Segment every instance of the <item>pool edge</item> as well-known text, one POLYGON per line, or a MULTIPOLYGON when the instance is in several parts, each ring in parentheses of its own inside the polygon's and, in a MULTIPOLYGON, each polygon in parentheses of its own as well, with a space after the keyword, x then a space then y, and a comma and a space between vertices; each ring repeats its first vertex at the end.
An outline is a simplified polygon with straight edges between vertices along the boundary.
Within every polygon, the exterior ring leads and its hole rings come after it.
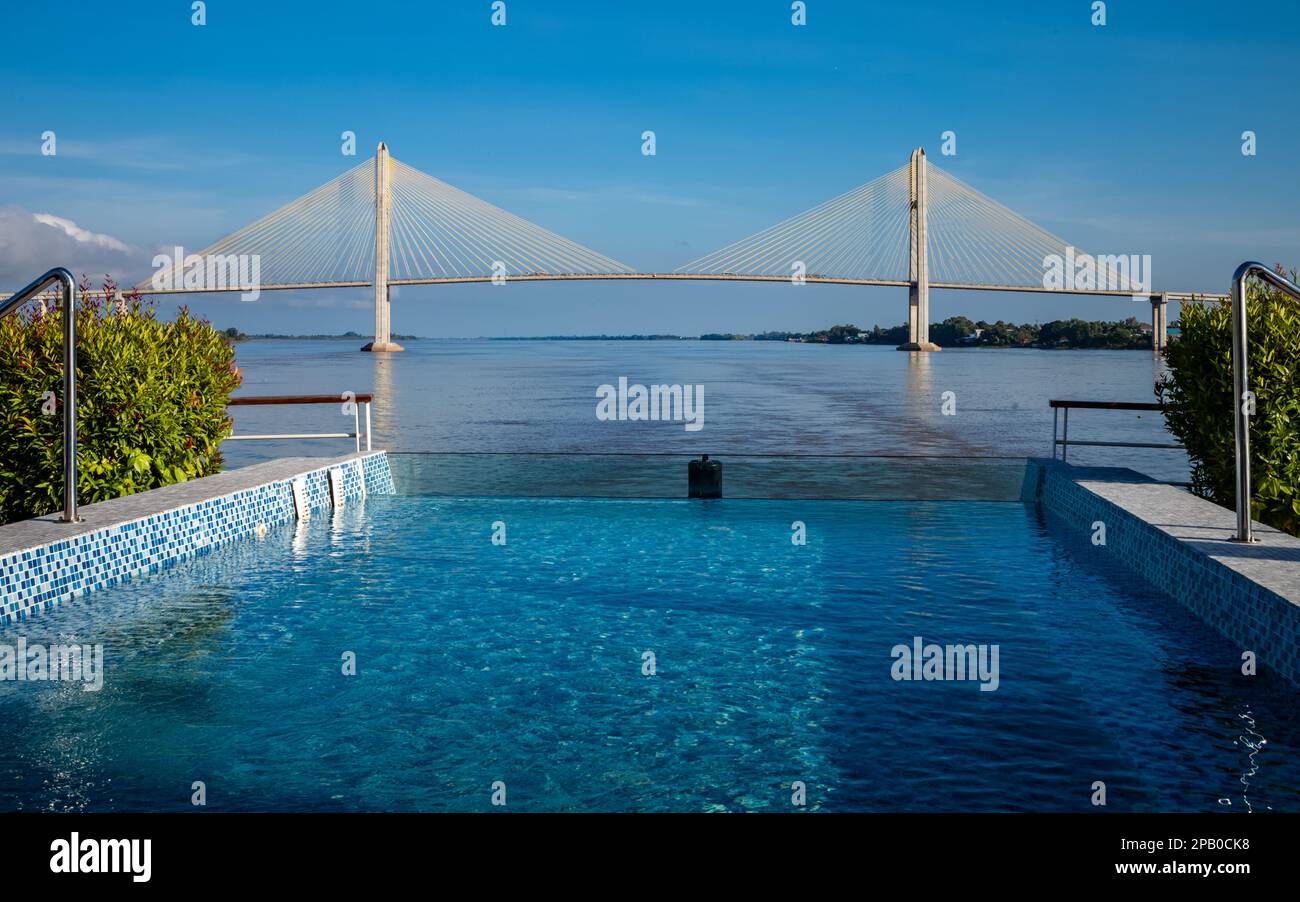
POLYGON ((1235 513, 1180 489, 1123 468, 1077 467, 1057 460, 1031 459, 1026 468, 1023 501, 1037 503, 1041 510, 1088 537, 1098 554, 1123 564, 1172 597, 1241 648, 1243 655, 1253 651, 1258 661, 1300 688, 1300 539, 1258 524, 1259 545, 1245 546, 1228 542, 1235 529, 1235 513))
POLYGON ((0 627, 7 626, 70 600, 142 575, 152 574, 210 550, 309 515, 316 510, 372 494, 391 494, 395 491, 385 450, 328 458, 286 458, 229 471, 203 478, 83 507, 81 524, 64 524, 54 515, 0 526, 0 627))

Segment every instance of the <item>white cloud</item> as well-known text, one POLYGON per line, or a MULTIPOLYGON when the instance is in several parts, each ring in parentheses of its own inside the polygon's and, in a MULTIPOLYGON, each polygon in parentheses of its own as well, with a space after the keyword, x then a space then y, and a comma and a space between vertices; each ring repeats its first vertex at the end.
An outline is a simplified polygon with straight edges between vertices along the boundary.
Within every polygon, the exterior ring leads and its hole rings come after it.
POLYGON ((96 281, 109 274, 122 285, 132 284, 149 271, 150 252, 130 245, 106 234, 93 232, 68 219, 50 214, 34 214, 18 206, 2 206, 0 210, 0 291, 17 289, 53 266, 65 266, 77 275, 86 274, 96 281))
POLYGON ((80 242, 93 244, 125 253, 131 253, 131 247, 109 235, 91 232, 80 227, 73 221, 45 213, 37 213, 32 215, 36 221, 62 230, 66 234, 80 242))

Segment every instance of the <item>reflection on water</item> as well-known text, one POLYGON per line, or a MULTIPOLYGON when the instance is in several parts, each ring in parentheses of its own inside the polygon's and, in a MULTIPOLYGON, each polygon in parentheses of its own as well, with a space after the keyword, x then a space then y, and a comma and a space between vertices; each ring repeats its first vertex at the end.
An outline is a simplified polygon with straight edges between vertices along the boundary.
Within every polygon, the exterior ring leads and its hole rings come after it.
MULTIPOLYGON (((1240 778, 1242 786, 1242 800, 1248 812, 1255 811, 1250 796, 1251 780, 1259 771, 1259 766, 1255 758, 1263 749, 1267 742, 1264 736, 1256 730, 1256 722, 1248 704, 1246 710, 1238 716, 1244 722, 1243 731, 1233 743, 1245 750, 1247 768, 1240 778)), ((1224 798, 1221 803, 1231 805, 1231 799, 1224 798)), ((1266 806, 1266 810, 1272 810, 1270 806, 1266 806)))
POLYGON ((399 422, 395 402, 394 379, 395 353, 371 353, 366 355, 371 359, 373 366, 373 392, 375 398, 371 406, 371 428, 377 436, 393 436, 399 434, 399 422))
POLYGON ((934 394, 931 383, 932 373, 931 360, 933 353, 909 352, 904 355, 907 361, 906 374, 907 397, 918 407, 934 394))
POLYGON ((907 419, 894 425, 894 429, 910 431, 914 440, 922 446, 937 447, 943 444, 942 432, 936 416, 953 416, 944 413, 945 391, 952 391, 951 387, 934 385, 934 375, 931 360, 933 353, 907 352, 898 355, 906 360, 904 389, 901 396, 906 406, 907 419))

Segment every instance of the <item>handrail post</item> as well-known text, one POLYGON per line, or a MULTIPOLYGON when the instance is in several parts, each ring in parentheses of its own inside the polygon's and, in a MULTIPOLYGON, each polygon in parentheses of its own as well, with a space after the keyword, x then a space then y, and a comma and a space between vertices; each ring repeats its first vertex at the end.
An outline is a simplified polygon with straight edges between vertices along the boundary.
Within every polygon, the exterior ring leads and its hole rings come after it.
POLYGON ((1234 541, 1249 543, 1253 541, 1250 504, 1251 494, 1250 453, 1248 411, 1247 338, 1245 292, 1245 278, 1249 271, 1244 273, 1239 269, 1233 280, 1231 295, 1232 300, 1231 323, 1232 334, 1231 351, 1234 415, 1234 435, 1236 510, 1237 531, 1234 541))
POLYGON ((76 311, 77 283, 71 272, 62 266, 50 270, 31 283, 0 302, 0 316, 7 315, 43 291, 54 282, 61 283, 63 307, 64 369, 63 392, 64 426, 64 510, 62 521, 66 523, 77 523, 77 494, 78 472, 76 450, 76 311))
POLYGON ((1248 261, 1241 264, 1234 273, 1231 292, 1231 324, 1232 332, 1231 353, 1233 388, 1237 533, 1231 540, 1246 543, 1254 542, 1251 512, 1251 485, 1249 423, 1250 409, 1253 405, 1249 396, 1248 371, 1248 338, 1246 300, 1246 279, 1254 275, 1300 301, 1300 287, 1274 272, 1263 264, 1256 261, 1248 261))
POLYGON ((371 440, 371 402, 367 401, 365 405, 366 439, 366 452, 372 451, 371 440))
POLYGON ((77 460, 77 435, 76 412, 77 408, 76 379, 77 352, 76 347, 76 285, 68 271, 63 270, 59 278, 63 285, 64 394, 64 486, 65 498, 63 522, 74 523, 78 521, 77 506, 78 471, 77 460))

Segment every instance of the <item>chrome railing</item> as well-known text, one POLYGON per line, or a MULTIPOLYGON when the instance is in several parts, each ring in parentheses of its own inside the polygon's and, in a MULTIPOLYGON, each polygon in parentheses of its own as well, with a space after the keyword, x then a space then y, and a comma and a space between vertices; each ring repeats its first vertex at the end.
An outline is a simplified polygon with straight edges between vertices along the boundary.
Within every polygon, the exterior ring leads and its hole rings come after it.
POLYGON ((59 267, 52 269, 0 303, 0 316, 8 315, 26 302, 32 299, 53 283, 61 283, 62 295, 64 351, 63 358, 64 381, 62 398, 64 419, 64 509, 62 520, 67 523, 77 522, 77 488, 78 474, 76 454, 76 308, 77 286, 74 277, 67 269, 59 267))
POLYGON ((367 393, 348 393, 336 396, 328 395, 244 396, 229 398, 228 406, 300 405, 307 404, 343 404, 344 410, 350 405, 354 421, 354 432, 258 434, 230 435, 226 440, 285 440, 353 438, 356 442, 356 449, 358 453, 362 450, 362 435, 364 434, 366 451, 372 450, 370 410, 374 395, 367 393), (361 409, 364 405, 365 433, 361 432, 361 409))
POLYGON ((1263 264, 1255 261, 1248 261, 1241 264, 1234 272, 1231 291, 1232 313, 1232 340, 1231 353, 1235 412, 1234 417, 1237 533, 1231 541, 1250 543, 1254 541, 1252 530, 1249 419, 1253 405, 1248 388, 1246 282, 1250 276, 1255 276, 1300 301, 1300 287, 1263 264))

